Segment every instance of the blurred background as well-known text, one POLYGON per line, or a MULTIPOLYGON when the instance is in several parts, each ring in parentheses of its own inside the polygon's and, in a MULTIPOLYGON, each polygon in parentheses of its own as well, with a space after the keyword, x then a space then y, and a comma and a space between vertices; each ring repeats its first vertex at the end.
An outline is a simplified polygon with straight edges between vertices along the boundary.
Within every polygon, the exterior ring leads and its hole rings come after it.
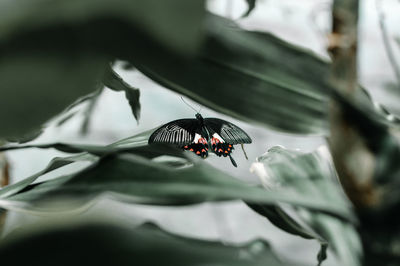
MULTIPOLYGON (((277 253, 286 258, 309 265, 314 265, 319 246, 317 242, 290 235, 276 228, 241 202, 209 203, 186 207, 160 207, 126 204, 102 198, 87 212, 78 215, 88 216, 95 215, 110 217, 115 220, 137 225, 147 221, 152 221, 168 231, 193 237, 239 243, 257 238, 265 238, 270 242, 277 253)), ((132 86, 140 89, 141 118, 138 124, 134 118, 123 93, 104 90, 96 104, 91 120, 88 134, 83 136, 80 132, 83 117, 76 116, 59 127, 51 126, 34 142, 40 143, 57 142, 107 144, 156 127, 172 120, 183 118, 194 118, 195 112, 182 102, 179 94, 170 91, 155 83, 136 70, 124 70, 124 62, 117 62, 115 69, 122 78, 132 86)), ((208 9, 215 13, 235 19, 243 27, 250 30, 269 31, 289 42, 311 50, 321 57, 328 59, 326 51, 327 41, 326 36, 330 29, 330 7, 332 2, 328 0, 259 0, 254 11, 247 18, 239 19, 246 9, 246 2, 241 0, 208 0, 208 9)), ((359 57, 360 83, 367 88, 375 99, 396 114, 400 114, 400 107, 391 95, 398 94, 400 90, 395 85, 395 77, 385 51, 379 26, 379 19, 376 2, 380 2, 391 43, 397 58, 400 58, 400 50, 398 26, 400 22, 400 2, 396 0, 377 1, 373 0, 361 1, 359 57)), ((323 138, 313 136, 303 137, 280 133, 261 127, 257 127, 222 115, 186 99, 195 109, 201 109, 203 117, 216 117, 231 121, 246 131, 253 138, 253 143, 245 146, 249 161, 238 146, 232 155, 238 163, 238 168, 234 168, 228 159, 211 156, 206 161, 211 165, 249 182, 258 182, 257 177, 249 171, 251 164, 272 146, 281 145, 287 148, 311 151, 326 143, 323 138)), ((53 150, 28 149, 7 152, 11 167, 12 183, 43 169, 53 157, 67 155, 53 150)), ((3 235, 29 223, 48 218, 33 215, 9 212, 3 235)), ((85 165, 72 164, 61 171, 72 171, 85 165)), ((324 265, 336 265, 334 256, 330 254, 324 265)), ((38 181, 58 175, 60 171, 56 171, 42 177, 38 181)), ((85 108, 84 104, 76 107, 78 109, 85 108)))

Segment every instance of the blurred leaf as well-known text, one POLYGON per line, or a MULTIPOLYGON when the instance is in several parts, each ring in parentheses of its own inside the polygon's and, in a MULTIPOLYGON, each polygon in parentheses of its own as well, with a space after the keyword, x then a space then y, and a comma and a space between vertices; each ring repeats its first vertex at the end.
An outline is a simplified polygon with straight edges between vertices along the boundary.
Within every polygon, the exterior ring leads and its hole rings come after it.
MULTIPOLYGON (((0 42, 7 39, 19 37, 20 35, 55 27, 66 27, 78 25, 84 26, 87 23, 97 19, 108 18, 123 21, 132 26, 144 32, 149 36, 166 46, 182 53, 189 52, 193 52, 196 48, 201 37, 201 33, 200 29, 205 10, 203 0, 194 0, 190 1, 182 0, 169 0, 165 1, 151 0, 73 0, 65 1, 43 0, 21 0, 19 1, 4 1, 0 2, 0 21, 1 29, 0 42)), ((110 34, 106 32, 107 28, 104 28, 104 34, 110 34)))
MULTIPOLYGON (((355 129, 365 144, 375 157, 375 161, 374 182, 378 185, 384 185, 393 192, 393 189, 400 189, 399 185, 394 185, 400 172, 400 168, 398 166, 397 159, 400 154, 399 138, 400 134, 400 126, 398 118, 387 111, 383 109, 387 115, 383 117, 382 113, 377 110, 376 106, 371 106, 368 101, 359 95, 350 98, 343 95, 336 90, 333 95, 334 99, 340 106, 342 116, 351 127, 355 129), (393 182, 392 187, 386 184, 393 182)), ((400 203, 400 198, 383 193, 388 196, 382 203, 387 207, 380 206, 381 211, 385 211, 400 203)))
MULTIPOLYGON (((191 1, 177 0, 162 1, 148 0, 116 0, 73 0, 64 2, 51 0, 0 1, 0 47, 3 56, 0 65, 1 94, 0 101, 0 137, 18 137, 38 128, 42 124, 55 115, 71 102, 81 95, 95 90, 108 62, 121 54, 121 50, 133 54, 143 53, 147 57, 153 56, 140 50, 141 45, 135 45, 136 41, 145 45, 149 42, 156 42, 163 47, 177 54, 187 56, 192 55, 197 49, 202 36, 201 25, 204 14, 204 1, 200 0, 191 1)), ((135 103, 136 95, 128 92, 127 96, 130 103, 135 103)))
POLYGON ((50 143, 20 144, 10 143, 0 146, 0 151, 34 148, 45 149, 54 149, 68 153, 79 153, 84 152, 99 156, 102 156, 118 152, 129 151, 151 158, 162 155, 173 155, 175 156, 181 152, 181 150, 167 145, 160 144, 148 146, 148 141, 150 134, 155 130, 153 129, 146 131, 138 134, 105 146, 101 146, 80 144, 74 144, 55 142, 57 143, 50 143))
POLYGON ((256 5, 256 0, 246 0, 248 7, 247 11, 242 15, 242 18, 249 16, 251 12, 252 12, 256 5))
POLYGON ((82 161, 95 162, 98 157, 85 153, 81 154, 67 157, 57 157, 51 160, 45 169, 42 170, 37 173, 18 182, 7 186, 0 190, 0 199, 19 192, 32 183, 38 178, 43 175, 57 169, 67 165, 75 162, 82 161))
MULTIPOLYGON (((339 121, 346 130, 345 133, 351 133, 362 148, 350 158, 354 161, 358 159, 362 167, 369 167, 368 175, 359 175, 360 171, 356 168, 357 172, 343 172, 353 178, 352 181, 355 186, 347 190, 349 196, 357 205, 357 214, 360 220, 358 231, 362 240, 364 252, 364 265, 396 265, 400 259, 399 252, 394 248, 399 242, 400 229, 399 228, 400 220, 397 214, 400 207, 400 169, 398 161, 400 154, 400 129, 397 119, 389 113, 385 116, 370 105, 359 93, 350 98, 335 90, 333 97, 339 111, 339 121), (367 193, 358 193, 357 189, 367 189, 367 193), (369 164, 365 164, 366 158, 371 160, 369 164)), ((353 148, 347 139, 343 142, 338 138, 330 143, 335 144, 340 141, 340 149, 335 148, 333 153, 339 174, 348 166, 343 164, 343 150, 353 148)), ((352 150, 349 150, 346 155, 351 154, 352 150)))
POLYGON ((93 98, 91 98, 83 113, 84 118, 82 124, 81 129, 80 131, 82 135, 85 135, 89 132, 89 128, 92 115, 96 106, 96 104, 103 90, 102 86, 101 84, 101 88, 97 89, 93 98))
MULTIPOLYGON (((49 124, 53 121, 55 122, 57 126, 61 126, 72 118, 79 113, 80 110, 74 110, 75 108, 84 103, 88 102, 90 102, 86 104, 90 104, 92 102, 97 100, 102 91, 102 88, 99 88, 99 84, 101 84, 99 81, 96 87, 98 87, 98 89, 86 95, 82 96, 77 99, 71 104, 64 109, 61 113, 57 115, 48 122, 49 124)), ((90 119, 85 117, 84 119, 90 119)), ((85 113, 88 114, 88 112, 85 113)))
POLYGON ((285 210, 278 206, 268 206, 256 204, 247 204, 249 207, 261 215, 267 217, 270 222, 279 228, 287 232, 288 233, 302 237, 306 239, 317 239, 320 237, 314 233, 298 223, 295 219, 285 212, 285 210))
POLYGON ((329 73, 329 64, 318 58, 310 52, 285 42, 270 34, 266 33, 246 31, 239 28, 230 21, 210 14, 206 24, 207 38, 197 59, 188 59, 177 57, 157 46, 146 46, 147 50, 154 56, 145 62, 136 57, 127 57, 138 69, 155 81, 168 88, 183 94, 200 103, 217 111, 239 119, 265 125, 281 131, 303 134, 327 134, 327 105, 330 85, 327 80, 329 73))
POLYGON ((85 161, 94 162, 98 160, 98 157, 88 153, 88 151, 102 155, 114 152, 119 150, 121 151, 130 150, 136 148, 135 152, 142 155, 151 158, 164 154, 176 155, 177 154, 174 149, 167 151, 164 146, 154 146, 153 149, 145 149, 148 147, 140 148, 143 146, 147 145, 147 141, 150 133, 147 130, 146 132, 124 139, 104 147, 89 146, 81 145, 71 145, 58 143, 50 144, 41 144, 19 145, 14 144, 8 147, 0 147, 8 150, 7 148, 15 149, 34 148, 45 148, 43 149, 52 148, 65 152, 79 152, 80 154, 67 157, 57 157, 51 160, 46 168, 31 176, 23 179, 16 183, 7 186, 0 190, 0 199, 14 194, 22 190, 39 178, 41 176, 47 173, 72 163, 79 161, 85 161))
POLYGON ((2 125, 0 132, 0 137, 14 137, 23 135, 28 132, 36 129, 48 119, 82 94, 93 90, 93 81, 100 78, 102 74, 105 62, 101 57, 72 51, 66 51, 62 54, 52 52, 45 49, 49 44, 39 47, 40 43, 27 49, 18 44, 12 51, 9 50, 3 54, 0 66, 1 93, 0 102, 0 121, 2 125))
POLYGON ((147 204, 166 205, 183 205, 200 203, 205 201, 244 200, 251 203, 268 204, 275 204, 281 202, 325 212, 344 219, 352 219, 348 207, 338 202, 316 201, 312 196, 299 198, 289 189, 266 192, 263 188, 248 184, 233 177, 200 161, 188 162, 190 166, 177 168, 134 154, 132 150, 130 153, 122 152, 104 157, 97 163, 91 167, 78 173, 58 178, 38 184, 28 186, 20 193, 3 198, 0 202, 0 206, 14 210, 17 205, 19 210, 27 209, 31 212, 56 212, 87 209, 100 196, 110 196, 120 201, 147 204), (67 199, 70 204, 65 204, 67 199), (62 205, 58 204, 62 200, 62 205))
POLYGON ((14 265, 21 265, 25 263, 27 258, 34 258, 29 265, 54 265, 55 261, 59 265, 74 265, 79 257, 79 264, 92 265, 157 265, 186 266, 193 265, 197 266, 222 265, 231 266, 248 265, 261 266, 268 265, 275 266, 284 265, 273 252, 269 244, 262 240, 256 240, 243 245, 231 245, 219 242, 193 239, 175 235, 164 231, 152 224, 146 224, 134 229, 128 227, 110 223, 86 223, 76 225, 62 226, 54 226, 42 225, 44 229, 28 232, 8 236, 0 245, 0 255, 3 263, 14 265))
POLYGON ((126 98, 128 101, 131 108, 133 114, 136 120, 139 121, 140 117, 140 104, 139 99, 140 93, 139 89, 135 88, 134 88, 124 81, 111 67, 107 68, 105 75, 103 79, 103 82, 105 86, 115 91, 124 91, 125 93, 126 98))
MULTIPOLYGON (((258 158, 258 164, 262 163, 264 170, 258 172, 262 181, 266 182, 269 186, 271 191, 279 190, 284 187, 295 191, 298 199, 305 197, 312 197, 315 201, 322 202, 327 201, 333 204, 342 204, 349 205, 337 182, 336 174, 332 164, 329 158, 329 154, 326 148, 321 148, 315 152, 304 154, 298 151, 287 150, 278 146, 272 148, 265 154, 258 158), (276 185, 271 187, 271 183, 276 185)), ((274 210, 255 205, 256 211, 271 220, 271 222, 289 233, 301 236, 308 239, 313 238, 318 240, 321 244, 321 249, 318 255, 319 264, 326 256, 326 245, 329 244, 340 260, 345 265, 360 265, 361 247, 356 231, 352 224, 320 212, 298 207, 294 209, 299 219, 309 227, 305 227, 294 220, 294 218, 279 207, 274 210)))
POLYGON ((251 204, 247 203, 248 206, 261 215, 267 218, 272 224, 288 233, 302 237, 306 239, 315 239, 319 241, 320 245, 320 250, 317 255, 318 265, 320 265, 327 257, 327 249, 328 245, 327 241, 323 239, 317 234, 305 226, 300 224, 282 208, 278 206, 268 206, 257 204, 251 204))
MULTIPOLYGON (((373 117, 374 120, 378 120, 382 123, 390 127, 396 127, 400 130, 400 118, 396 115, 388 110, 385 106, 373 99, 369 92, 365 89, 361 87, 357 92, 355 97, 357 100, 353 99, 353 100, 349 99, 352 103, 357 105, 366 111, 366 113, 373 117)), ((343 98, 337 94, 340 92, 334 92, 332 95, 338 99, 343 98)), ((396 89, 397 91, 397 86, 396 89)))

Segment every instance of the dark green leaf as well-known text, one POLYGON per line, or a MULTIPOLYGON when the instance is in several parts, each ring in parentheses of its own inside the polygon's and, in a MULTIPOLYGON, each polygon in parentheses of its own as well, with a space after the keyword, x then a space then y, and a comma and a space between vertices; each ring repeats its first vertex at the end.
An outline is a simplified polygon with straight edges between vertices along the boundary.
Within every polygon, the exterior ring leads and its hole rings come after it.
MULTIPOLYGON (((33 175, 22 180, 14 184, 9 185, 1 190, 0 191, 0 199, 7 197, 22 190, 39 178, 40 176, 74 162, 81 161, 95 162, 98 158, 94 154, 101 156, 117 152, 128 151, 149 158, 154 158, 162 155, 167 156, 178 156, 183 154, 179 150, 162 145, 147 146, 147 140, 152 130, 134 136, 127 138, 106 146, 98 146, 78 145, 57 143, 49 144, 19 145, 13 144, 12 146, 0 147, 6 149, 35 148, 43 148, 41 149, 53 148, 65 152, 76 153, 80 153, 80 154, 68 157, 58 157, 53 159, 46 168, 33 175)), ((183 162, 176 157, 167 157, 158 161, 167 165, 182 166, 186 164, 187 160, 183 162)))
POLYGON ((315 201, 314 196, 298 198, 290 189, 285 189, 267 192, 261 187, 250 185, 231 176, 200 161, 192 163, 188 162, 189 166, 178 169, 150 159, 131 153, 120 153, 102 158, 96 165, 81 172, 27 187, 22 192, 2 199, 0 206, 12 209, 15 205, 20 209, 28 209, 32 212, 65 211, 78 208, 81 210, 100 195, 110 195, 114 198, 122 201, 149 204, 168 205, 180 205, 193 204, 208 201, 232 200, 243 199, 250 203, 273 204, 280 202, 291 204, 329 213, 343 219, 352 219, 348 207, 339 202, 315 201), (69 199, 71 204, 66 204, 64 200, 61 207, 58 203, 57 199, 69 199))
MULTIPOLYGON (((55 116, 51 121, 55 121, 56 125, 59 126, 63 125, 64 123, 68 121, 77 114, 79 113, 79 110, 74 110, 73 112, 73 109, 84 103, 89 102, 86 104, 91 105, 95 105, 91 102, 96 102, 102 91, 102 88, 98 88, 98 89, 91 93, 80 97, 67 107, 59 114, 55 116)), ((93 110, 93 106, 92 108, 87 107, 85 111, 85 115, 90 115, 87 109, 89 109, 93 110)), ((83 119, 88 120, 89 118, 85 116, 83 119)), ((101 82, 100 83, 100 80, 96 86, 97 88, 101 82)))
POLYGON ((247 204, 249 207, 261 215, 267 217, 270 222, 279 228, 291 234, 300 236, 306 239, 317 239, 320 237, 311 231, 308 230, 301 225, 281 208, 282 207, 276 206, 270 206, 255 204, 247 204))
POLYGON ((133 114, 136 120, 139 121, 140 117, 140 104, 139 99, 140 93, 139 89, 135 88, 134 88, 127 83, 110 67, 108 67, 104 76, 103 81, 104 85, 109 88, 116 91, 124 91, 125 93, 126 98, 128 101, 131 108, 133 114))
MULTIPOLYGON (((273 147, 265 154, 257 159, 259 162, 253 167, 260 167, 260 162, 264 170, 257 169, 261 179, 269 186, 272 191, 278 190, 284 187, 295 191, 298 199, 311 196, 316 201, 328 201, 334 204, 346 204, 347 201, 339 186, 335 172, 326 148, 321 148, 313 153, 304 154, 298 151, 292 151, 279 147, 273 147)), ((296 222, 293 217, 280 208, 274 209, 257 205, 249 205, 255 208, 257 212, 271 220, 271 222, 280 228, 290 233, 301 236, 308 239, 313 238, 318 240, 321 244, 321 250, 317 257, 320 264, 326 256, 326 251, 328 243, 344 265, 360 265, 361 247, 358 237, 353 224, 322 213, 300 208, 295 208, 294 210, 300 220, 309 227, 306 227, 296 222)))
POLYGON ((150 135, 154 130, 154 128, 131 137, 126 138, 106 146, 102 146, 78 144, 59 143, 35 144, 20 144, 10 143, 0 146, 0 151, 2 151, 31 148, 48 149, 52 148, 63 152, 70 153, 78 153, 85 152, 100 156, 118 152, 127 151, 131 151, 135 153, 150 157, 153 155, 158 156, 162 154, 167 155, 177 155, 176 148, 160 144, 161 145, 156 145, 148 146, 148 139, 150 135))
POLYGON ((250 15, 251 11, 252 12, 256 5, 256 1, 258 0, 246 0, 248 7, 247 11, 242 15, 242 17, 246 17, 250 15))
POLYGON ((32 183, 38 178, 43 175, 57 169, 67 165, 75 162, 82 161, 95 162, 97 159, 97 157, 89 154, 81 154, 68 157, 57 157, 51 160, 47 167, 37 173, 18 182, 14 184, 7 186, 0 190, 0 199, 19 192, 32 183))
POLYGON ((134 229, 128 227, 110 223, 86 223, 76 225, 62 226, 54 226, 42 225, 44 229, 12 235, 7 237, 0 245, 0 256, 3 263, 10 265, 22 265, 26 263, 26 258, 32 258, 29 265, 75 265, 79 259, 79 264, 92 265, 116 265, 123 266, 128 265, 147 266, 151 265, 178 266, 207 266, 211 265, 228 266, 250 265, 259 266, 268 265, 272 266, 287 265, 282 263, 274 253, 268 243, 262 240, 253 241, 243 245, 231 245, 224 243, 192 239, 168 233, 151 224, 146 224, 134 229))
MULTIPOLYGON (((162 1, 120 0, 85 0, 57 1, 37 0, 31 1, 23 0, 16 2, 0 2, 0 23, 1 27, 0 46, 2 57, 0 65, 1 94, 0 101, 0 137, 17 137, 35 129, 62 110, 68 104, 80 96, 95 90, 107 64, 110 60, 121 55, 122 51, 133 54, 143 53, 147 57, 153 56, 144 52, 134 43, 139 42, 145 46, 149 42, 156 42, 163 47, 178 54, 191 55, 197 50, 202 34, 200 28, 204 14, 204 1, 200 0, 191 1, 179 0, 162 1)), ((127 93, 130 103, 136 103, 137 95, 127 93)))
POLYGON ((0 136, 5 137, 14 136, 22 136, 31 131, 36 129, 74 100, 79 96, 93 90, 93 81, 101 77, 106 62, 100 56, 90 55, 70 50, 61 54, 46 50, 46 45, 37 44, 28 48, 20 47, 16 43, 14 49, 3 54, 0 66, 1 93, 0 102, 0 136))
POLYGON ((131 61, 138 69, 163 86, 183 94, 190 98, 219 112, 247 121, 268 126, 285 132, 308 134, 327 134, 327 106, 330 86, 327 80, 329 73, 329 64, 315 56, 310 52, 289 44, 268 33, 254 32, 242 30, 229 21, 209 14, 206 27, 207 31, 207 39, 203 46, 199 57, 194 59, 178 57, 159 47, 153 46, 145 47, 154 57, 146 61, 140 60, 139 56, 123 58, 131 61))
MULTIPOLYGON (((21 0, 17 2, 0 2, 0 25, 2 25, 2 32, 0 41, 18 37, 22 34, 30 33, 44 29, 59 27, 79 26, 83 27, 89 22, 101 18, 108 18, 123 21, 135 28, 145 32, 149 36, 166 46, 180 52, 193 52, 196 48, 201 37, 200 28, 204 14, 204 1, 200 0, 194 0, 190 1, 182 0, 170 0, 166 1, 150 0, 79 0, 61 1, 37 0, 21 0)), ((105 27, 102 33, 110 34, 105 27)))

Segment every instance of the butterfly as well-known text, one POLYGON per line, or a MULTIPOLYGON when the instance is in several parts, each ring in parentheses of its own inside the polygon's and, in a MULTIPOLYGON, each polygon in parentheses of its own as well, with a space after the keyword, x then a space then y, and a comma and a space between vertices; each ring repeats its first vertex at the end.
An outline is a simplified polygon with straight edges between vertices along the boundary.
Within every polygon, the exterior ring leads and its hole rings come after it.
POLYGON ((237 165, 231 154, 234 149, 233 145, 248 143, 252 143, 252 140, 247 133, 237 126, 227 121, 216 118, 203 118, 200 113, 195 114, 196 119, 181 119, 172 121, 160 127, 153 132, 149 138, 148 143, 162 143, 173 144, 178 146, 185 150, 191 151, 203 158, 208 158, 209 150, 219 156, 229 157, 233 165, 237 168, 237 165))

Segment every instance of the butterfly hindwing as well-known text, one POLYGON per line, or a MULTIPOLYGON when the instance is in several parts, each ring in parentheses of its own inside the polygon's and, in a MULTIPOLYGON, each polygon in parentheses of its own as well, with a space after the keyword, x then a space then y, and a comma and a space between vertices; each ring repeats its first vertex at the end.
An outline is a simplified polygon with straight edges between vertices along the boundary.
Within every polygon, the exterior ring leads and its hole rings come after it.
POLYGON ((252 141, 250 137, 249 137, 247 133, 237 126, 227 121, 221 119, 215 118, 204 118, 204 124, 212 136, 215 132, 222 138, 223 142, 228 143, 232 145, 238 144, 251 143, 252 141))
POLYGON ((168 123, 162 126, 152 133, 149 139, 149 144, 154 143, 164 143, 173 144, 181 146, 187 145, 193 142, 195 137, 196 132, 199 132, 200 128, 198 121, 195 119, 178 119, 180 120, 175 120, 168 123))
POLYGON ((201 137, 196 139, 196 137, 195 136, 195 140, 192 144, 186 145, 182 147, 185 151, 186 150, 194 152, 197 155, 203 158, 206 158, 208 155, 208 147, 207 140, 204 138, 200 136, 201 137))
POLYGON ((225 157, 230 155, 232 152, 234 148, 232 144, 224 142, 222 142, 219 138, 213 137, 212 136, 210 143, 211 141, 211 147, 213 151, 216 155, 220 157, 223 156, 225 157))

